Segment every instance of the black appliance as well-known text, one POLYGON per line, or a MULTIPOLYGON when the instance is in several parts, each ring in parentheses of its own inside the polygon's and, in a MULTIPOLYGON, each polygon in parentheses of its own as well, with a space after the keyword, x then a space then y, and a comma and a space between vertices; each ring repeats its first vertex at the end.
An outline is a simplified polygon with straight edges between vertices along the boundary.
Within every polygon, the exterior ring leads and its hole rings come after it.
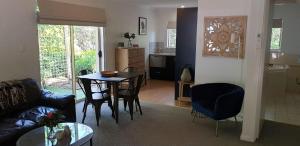
POLYGON ((175 79, 175 56, 167 55, 154 54, 150 54, 149 58, 150 76, 151 79, 164 80, 174 81, 175 79))

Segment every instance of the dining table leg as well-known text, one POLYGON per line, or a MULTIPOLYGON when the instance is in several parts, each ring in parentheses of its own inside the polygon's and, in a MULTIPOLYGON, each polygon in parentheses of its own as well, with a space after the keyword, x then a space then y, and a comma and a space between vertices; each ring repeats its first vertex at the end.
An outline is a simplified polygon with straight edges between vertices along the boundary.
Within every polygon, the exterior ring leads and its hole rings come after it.
POLYGON ((119 90, 118 87, 119 84, 116 82, 114 83, 113 84, 113 89, 114 95, 113 93, 114 99, 114 107, 115 117, 116 123, 118 123, 119 113, 119 105, 118 90, 119 90))

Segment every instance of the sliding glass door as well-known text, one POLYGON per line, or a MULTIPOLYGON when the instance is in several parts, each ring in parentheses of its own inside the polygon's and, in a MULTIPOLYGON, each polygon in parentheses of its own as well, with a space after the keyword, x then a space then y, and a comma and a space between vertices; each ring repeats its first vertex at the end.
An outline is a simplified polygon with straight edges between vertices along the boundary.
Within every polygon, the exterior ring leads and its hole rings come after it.
POLYGON ((103 45, 103 28, 86 26, 79 26, 57 25, 38 25, 39 36, 40 56, 40 60, 41 76, 42 86, 46 89, 57 93, 66 94, 75 94, 78 101, 85 96, 77 84, 76 78, 81 70, 89 70, 95 72, 101 70, 102 60, 98 55, 103 45))
MULTIPOLYGON (((99 28, 95 27, 78 26, 74 26, 73 28, 74 32, 74 64, 75 76, 78 76, 80 71, 83 70, 88 70, 92 72, 95 72, 100 70, 101 63, 99 63, 101 59, 99 59, 98 54, 99 50, 100 51, 99 47, 101 42, 99 40, 99 28)), ((74 87, 76 90, 77 99, 81 99, 84 95, 79 86, 80 85, 74 84, 75 86, 74 87)))

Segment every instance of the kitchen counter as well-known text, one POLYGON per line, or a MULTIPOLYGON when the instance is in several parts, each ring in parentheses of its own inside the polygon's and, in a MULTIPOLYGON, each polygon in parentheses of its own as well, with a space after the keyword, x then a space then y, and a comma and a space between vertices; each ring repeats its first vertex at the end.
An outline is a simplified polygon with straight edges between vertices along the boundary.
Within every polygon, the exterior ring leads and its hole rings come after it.
POLYGON ((268 66, 268 70, 271 71, 285 71, 290 68, 289 67, 288 65, 282 65, 275 64, 268 66))
POLYGON ((176 53, 150 53, 150 55, 154 55, 163 56, 176 56, 176 53))

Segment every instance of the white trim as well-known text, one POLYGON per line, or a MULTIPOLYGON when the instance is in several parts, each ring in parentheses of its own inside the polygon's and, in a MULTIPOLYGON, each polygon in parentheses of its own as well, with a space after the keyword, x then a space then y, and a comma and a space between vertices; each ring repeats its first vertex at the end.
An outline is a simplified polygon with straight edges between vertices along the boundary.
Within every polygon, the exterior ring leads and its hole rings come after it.
POLYGON ((70 31, 69 30, 70 34, 70 47, 71 55, 70 53, 71 57, 71 66, 72 78, 71 76, 72 80, 72 95, 73 93, 76 97, 76 80, 75 65, 75 46, 74 48, 75 43, 74 38, 75 40, 74 33, 74 26, 70 26, 70 25, 68 26, 70 31))
POLYGON ((106 30, 104 26, 103 29, 103 39, 102 37, 103 41, 103 45, 102 43, 103 49, 103 53, 102 51, 103 55, 103 67, 101 67, 105 70, 108 70, 108 66, 109 68, 108 64, 109 60, 108 62, 108 57, 106 56, 110 55, 107 53, 109 52, 108 49, 107 45, 108 47, 106 40, 106 30))
POLYGON ((244 119, 243 124, 242 133, 240 137, 243 140, 252 142, 256 140, 259 136, 261 130, 262 124, 262 91, 264 68, 265 67, 264 63, 265 53, 267 49, 267 30, 265 30, 267 23, 268 19, 265 19, 265 17, 268 17, 268 10, 269 0, 251 0, 251 4, 249 24, 249 28, 247 32, 247 44, 248 52, 246 57, 247 59, 247 71, 245 87, 245 96, 244 115, 244 119))
POLYGON ((240 137, 241 140, 249 142, 255 142, 256 140, 256 138, 251 137, 248 135, 242 134, 240 137))

